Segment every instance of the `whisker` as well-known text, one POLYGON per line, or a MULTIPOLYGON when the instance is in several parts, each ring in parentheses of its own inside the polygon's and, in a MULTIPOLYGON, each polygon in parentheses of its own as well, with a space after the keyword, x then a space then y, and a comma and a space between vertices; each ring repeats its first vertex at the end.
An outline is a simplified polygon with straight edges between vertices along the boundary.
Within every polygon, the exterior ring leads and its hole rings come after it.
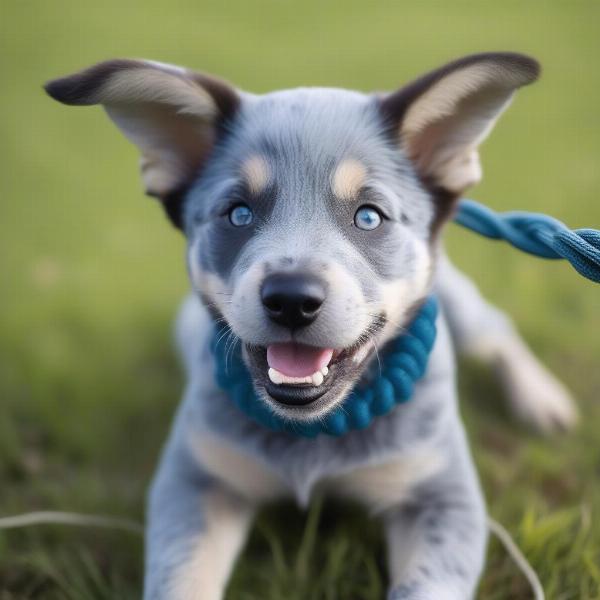
POLYGON ((229 358, 233 359, 233 356, 238 337, 230 328, 230 334, 226 342, 226 374, 229 367, 229 358))
POLYGON ((229 325, 226 325, 226 326, 223 332, 221 332, 218 338, 215 343, 215 349, 219 344, 228 334, 231 329, 229 325))
POLYGON ((377 359, 378 365, 379 376, 381 376, 382 372, 382 366, 378 347, 374 336, 371 336, 371 337, 370 341, 373 346, 375 354, 377 359))

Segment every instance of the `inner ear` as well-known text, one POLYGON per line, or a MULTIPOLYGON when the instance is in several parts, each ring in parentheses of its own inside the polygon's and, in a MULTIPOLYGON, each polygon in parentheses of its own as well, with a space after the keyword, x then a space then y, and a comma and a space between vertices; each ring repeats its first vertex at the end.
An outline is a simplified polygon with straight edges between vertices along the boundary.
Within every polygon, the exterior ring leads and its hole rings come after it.
POLYGON ((169 215, 176 225, 181 226, 180 204, 185 190, 200 173, 213 148, 225 122, 234 117, 240 102, 239 95, 230 85, 216 78, 171 65, 148 61, 112 60, 97 65, 75 74, 49 82, 45 87, 49 95, 61 102, 72 105, 102 104, 109 116, 127 138, 137 146, 141 155, 141 173, 146 193, 160 199, 169 215))
POLYGON ((524 55, 509 53, 489 53, 469 56, 453 62, 422 77, 397 91, 382 98, 380 102, 381 112, 395 141, 412 162, 424 182, 451 198, 456 198, 470 186, 480 181, 482 175, 477 148, 490 132, 499 116, 509 104, 516 89, 534 81, 540 72, 536 61, 524 55))

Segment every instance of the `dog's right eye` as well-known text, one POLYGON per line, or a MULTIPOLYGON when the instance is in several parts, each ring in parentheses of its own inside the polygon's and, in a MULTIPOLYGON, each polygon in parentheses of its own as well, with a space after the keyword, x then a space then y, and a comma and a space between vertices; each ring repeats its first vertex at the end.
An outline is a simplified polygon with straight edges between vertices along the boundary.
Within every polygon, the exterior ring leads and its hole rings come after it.
POLYGON ((251 209, 245 204, 238 204, 230 209, 228 214, 231 224, 237 227, 245 226, 251 224, 253 220, 253 213, 251 209))

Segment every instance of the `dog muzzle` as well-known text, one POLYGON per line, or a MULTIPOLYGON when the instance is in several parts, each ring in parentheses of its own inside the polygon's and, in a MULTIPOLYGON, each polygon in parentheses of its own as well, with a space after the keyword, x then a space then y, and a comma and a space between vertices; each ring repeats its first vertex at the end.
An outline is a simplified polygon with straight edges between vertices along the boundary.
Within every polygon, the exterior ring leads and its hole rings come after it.
POLYGON ((386 415, 397 405, 409 401, 412 397, 415 382, 422 378, 426 370, 429 357, 436 338, 436 319, 438 311, 436 298, 431 296, 426 301, 408 327, 407 331, 389 342, 389 349, 382 358, 381 370, 365 385, 357 385, 340 404, 335 407, 324 417, 317 417, 311 421, 297 421, 277 415, 255 392, 250 374, 242 359, 241 342, 237 340, 233 349, 218 340, 223 339, 224 327, 217 326, 211 346, 215 361, 215 377, 217 383, 240 410, 252 419, 268 429, 313 438, 320 434, 340 436, 352 430, 366 429, 376 417, 386 415))

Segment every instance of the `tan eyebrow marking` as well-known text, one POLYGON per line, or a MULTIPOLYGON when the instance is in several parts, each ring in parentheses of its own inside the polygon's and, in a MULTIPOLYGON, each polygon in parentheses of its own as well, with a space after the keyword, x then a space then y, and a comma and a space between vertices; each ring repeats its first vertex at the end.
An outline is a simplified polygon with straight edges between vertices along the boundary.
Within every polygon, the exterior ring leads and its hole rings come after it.
POLYGON ((253 155, 244 161, 242 168, 242 173, 252 194, 258 194, 266 189, 269 179, 269 168, 264 158, 258 155, 253 155))
POLYGON ((349 200, 355 197, 363 185, 366 179, 367 173, 365 166, 357 160, 353 159, 345 159, 338 165, 332 175, 332 190, 337 197, 344 200, 349 200))

